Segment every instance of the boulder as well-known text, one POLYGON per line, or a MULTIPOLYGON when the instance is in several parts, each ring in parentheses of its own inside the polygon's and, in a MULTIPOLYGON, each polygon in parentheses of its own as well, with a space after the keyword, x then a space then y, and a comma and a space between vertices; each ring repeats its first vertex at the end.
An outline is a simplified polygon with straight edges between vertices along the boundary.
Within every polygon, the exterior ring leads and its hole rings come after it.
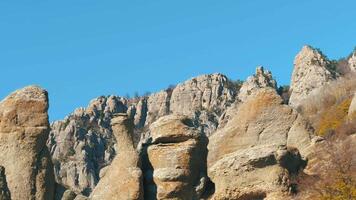
POLYGON ((53 169, 46 143, 50 129, 48 119, 48 97, 46 91, 36 86, 29 86, 14 92, 0 102, 0 163, 6 168, 6 176, 8 187, 11 193, 12 200, 35 199, 53 199, 54 187, 54 179, 52 171, 53 169))
POLYGON ((103 200, 101 199, 110 200, 124 199, 131 200, 142 200, 143 196, 142 175, 140 158, 134 146, 133 139, 132 140, 134 126, 132 121, 125 113, 120 115, 115 115, 111 122, 113 132, 118 143, 118 152, 115 158, 101 179, 91 195, 91 200, 103 200))

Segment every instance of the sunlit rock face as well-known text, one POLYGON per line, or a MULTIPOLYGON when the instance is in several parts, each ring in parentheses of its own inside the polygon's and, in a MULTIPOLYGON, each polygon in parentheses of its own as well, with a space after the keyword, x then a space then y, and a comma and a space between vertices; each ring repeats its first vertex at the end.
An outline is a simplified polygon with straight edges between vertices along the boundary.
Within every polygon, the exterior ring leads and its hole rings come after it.
POLYGON ((46 91, 36 86, 29 86, 14 92, 0 102, 0 163, 5 169, 7 184, 9 190, 11 194, 11 199, 15 200, 32 199, 53 199, 54 191, 54 179, 52 171, 53 170, 48 150, 46 147, 46 142, 49 132, 48 113, 48 97, 46 91))
POLYGON ((300 52, 299 52, 294 61, 294 69, 293 73, 290 87, 291 93, 289 104, 294 107, 298 107, 306 97, 316 90, 320 88, 324 85, 337 78, 338 76, 337 72, 333 68, 332 63, 319 51, 309 46, 304 46, 300 52))

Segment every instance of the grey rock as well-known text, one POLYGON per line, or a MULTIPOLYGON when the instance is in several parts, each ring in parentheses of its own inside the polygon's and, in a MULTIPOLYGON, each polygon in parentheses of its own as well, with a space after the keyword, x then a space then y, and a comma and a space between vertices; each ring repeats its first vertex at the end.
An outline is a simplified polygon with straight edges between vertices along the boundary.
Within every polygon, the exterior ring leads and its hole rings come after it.
POLYGON ((331 62, 319 51, 309 46, 304 46, 300 52, 299 52, 294 61, 294 70, 292 75, 291 86, 290 85, 291 94, 289 102, 290 105, 296 108, 305 100, 307 96, 316 91, 323 86, 331 81, 336 79, 339 75, 332 67, 331 62))
POLYGON ((272 74, 270 71, 266 70, 261 66, 260 66, 256 68, 256 73, 253 75, 247 78, 247 79, 243 84, 239 92, 238 98, 242 101, 245 101, 248 97, 250 95, 255 91, 261 88, 264 88, 269 87, 275 89, 277 89, 277 83, 273 78, 272 74))

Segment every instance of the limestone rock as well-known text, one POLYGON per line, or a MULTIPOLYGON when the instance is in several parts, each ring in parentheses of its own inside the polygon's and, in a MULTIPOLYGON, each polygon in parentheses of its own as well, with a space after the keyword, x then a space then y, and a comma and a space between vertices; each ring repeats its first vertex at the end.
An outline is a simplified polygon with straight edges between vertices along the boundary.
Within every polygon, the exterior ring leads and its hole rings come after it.
POLYGON ((34 199, 53 199, 54 187, 54 180, 52 170, 52 166, 48 151, 46 147, 46 141, 48 137, 49 129, 48 116, 47 112, 48 108, 48 97, 46 91, 36 86, 29 86, 14 92, 0 102, 0 163, 5 167, 7 183, 13 200, 34 199))
POLYGON ((332 63, 319 51, 309 46, 304 46, 298 54, 295 59, 294 64, 294 70, 292 76, 291 84, 290 88, 291 90, 291 94, 289 103, 294 107, 298 107, 307 96, 312 92, 320 88, 324 85, 335 79, 338 75, 333 68, 332 63))
POLYGON ((260 66, 256 68, 256 72, 255 75, 248 77, 248 78, 243 84, 239 92, 238 98, 242 101, 245 101, 249 95, 251 95, 252 92, 261 88, 265 88, 268 87, 272 88, 277 89, 277 84, 275 80, 273 79, 272 74, 271 72, 266 70, 261 66, 260 66))
POLYGON ((101 199, 110 200, 124 199, 131 200, 143 200, 143 193, 141 164, 139 156, 134 146, 133 139, 132 140, 133 132, 133 122, 129 119, 127 115, 122 114, 114 116, 111 121, 112 127, 115 137, 118 142, 118 152, 114 160, 103 177, 95 188, 91 196, 91 200, 103 200, 101 199))
POLYGON ((55 174, 57 183, 73 191, 78 194, 89 196, 92 191, 100 179, 100 170, 110 164, 117 153, 117 143, 113 135, 110 124, 111 119, 114 114, 121 113, 127 113, 130 119, 134 121, 135 128, 133 133, 135 146, 141 147, 150 137, 150 132, 148 128, 151 124, 161 117, 173 113, 186 113, 193 119, 194 123, 203 126, 206 135, 212 135, 219 125, 219 120, 221 116, 230 105, 236 100, 237 89, 224 75, 218 74, 200 76, 187 81, 175 87, 171 87, 149 96, 131 99, 127 99, 115 96, 99 97, 91 101, 87 108, 79 108, 63 120, 54 122, 51 126, 50 138, 48 140, 47 145, 50 150, 55 167, 55 174))
POLYGON ((272 195, 285 193, 293 189, 290 177, 292 171, 294 173, 304 166, 299 151, 294 148, 287 148, 290 129, 295 125, 294 129, 304 131, 299 135, 292 133, 293 137, 308 141, 311 133, 302 129, 303 125, 297 125, 298 114, 290 107, 286 105, 282 105, 282 99, 273 88, 262 88, 251 94, 237 109, 233 118, 229 121, 225 127, 217 131, 214 135, 209 138, 208 171, 209 176, 215 184, 215 193, 212 199, 254 199, 271 198, 272 195), (294 163, 291 167, 283 164, 285 159, 289 160, 288 163, 294 163))
POLYGON ((158 118, 169 114, 170 102, 170 98, 172 93, 172 89, 166 89, 168 90, 163 90, 150 96, 149 97, 147 102, 148 108, 147 118, 146 121, 146 125, 148 125, 148 126, 158 119, 158 118))
POLYGON ((99 180, 99 173, 100 169, 110 164, 116 154, 115 145, 116 142, 111 129, 110 122, 113 115, 117 113, 123 113, 127 111, 126 100, 115 96, 108 97, 100 97, 91 101, 89 105, 86 109, 80 108, 75 111, 63 120, 54 122, 51 126, 50 138, 47 143, 51 153, 54 165, 54 169, 57 183, 79 194, 89 195, 99 180))
POLYGON ((179 199, 184 200, 199 199, 205 187, 206 173, 206 159, 207 151, 206 147, 207 143, 206 137, 197 129, 193 125, 191 120, 186 117, 179 115, 172 115, 163 117, 151 125, 152 144, 147 147, 147 158, 145 172, 145 199, 179 199))
POLYGON ((237 88, 234 88, 233 84, 228 80, 226 76, 219 74, 213 74, 211 75, 202 75, 177 85, 172 94, 170 101, 170 112, 174 114, 185 115, 191 117, 204 127, 205 134, 209 136, 217 129, 220 116, 225 110, 228 107, 236 100, 237 88))
POLYGON ((7 181, 6 182, 5 168, 1 166, 0 167, 0 200, 11 200, 11 196, 10 192, 8 188, 7 181))

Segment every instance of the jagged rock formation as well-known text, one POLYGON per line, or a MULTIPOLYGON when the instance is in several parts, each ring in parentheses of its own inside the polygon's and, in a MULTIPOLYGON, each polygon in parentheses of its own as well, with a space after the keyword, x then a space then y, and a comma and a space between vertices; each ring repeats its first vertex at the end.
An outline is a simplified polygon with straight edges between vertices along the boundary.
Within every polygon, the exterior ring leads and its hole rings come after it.
POLYGON ((6 176, 8 187, 11 193, 12 200, 35 199, 53 199, 54 187, 54 180, 52 170, 52 166, 48 151, 46 147, 46 141, 48 137, 49 129, 48 116, 47 112, 48 108, 48 97, 46 91, 36 86, 28 86, 11 94, 0 102, 0 162, 6 169, 6 176))
POLYGON ((54 164, 54 168, 56 177, 56 182, 77 193, 82 193, 88 196, 99 180, 99 173, 100 169, 110 164, 115 154, 115 144, 116 142, 111 129, 110 122, 112 117, 115 113, 126 112, 125 100, 114 96, 108 97, 100 97, 92 101, 86 109, 80 108, 63 120, 54 122, 51 126, 52 128, 48 142, 48 146, 50 150, 54 164))
POLYGON ((261 88, 265 88, 268 87, 272 88, 277 89, 277 82, 273 79, 272 74, 271 72, 266 70, 261 66, 260 66, 256 68, 256 73, 253 75, 247 78, 247 79, 243 84, 241 88, 238 96, 241 101, 245 101, 252 92, 261 88))
POLYGON ((116 96, 102 97, 93 100, 86 109, 82 108, 78 109, 63 120, 54 122, 51 126, 51 131, 48 146, 50 150, 54 164, 57 183, 79 194, 89 195, 100 179, 100 170, 111 163, 117 151, 116 141, 111 130, 110 121, 113 115, 119 113, 127 113, 129 117, 133 120, 135 125, 134 136, 134 141, 136 145, 141 140, 140 144, 150 137, 150 132, 146 128, 159 118, 171 113, 176 114, 185 114, 194 119, 194 123, 199 124, 204 127, 204 131, 207 135, 211 135, 218 127, 220 117, 231 104, 235 101, 238 88, 229 80, 224 75, 218 74, 200 76, 187 81, 173 88, 168 88, 152 95, 134 100, 130 100, 116 96))
POLYGON ((143 200, 142 172, 140 166, 141 168, 141 162, 138 153, 134 147, 133 136, 133 122, 128 117, 125 113, 120 115, 115 115, 111 122, 112 127, 115 137, 118 142, 118 152, 114 160, 110 166, 105 173, 93 192, 91 196, 91 200, 103 200, 101 199, 110 200, 124 199, 137 200, 143 200))
POLYGON ((286 105, 282 105, 282 100, 275 90, 270 88, 262 88, 252 93, 237 109, 234 116, 223 129, 217 131, 214 135, 209 138, 208 171, 209 176, 215 184, 215 193, 212 199, 261 199, 265 197, 271 198, 273 195, 294 190, 291 175, 298 172, 304 165, 297 148, 306 148, 310 142, 312 133, 307 130, 301 132, 297 131, 289 131, 294 128, 299 130, 307 125, 301 126, 302 120, 296 120, 300 117, 293 109, 286 105), (288 167, 283 160, 288 160, 288 167), (294 145, 291 147, 287 147, 287 145, 294 145))
POLYGON ((152 140, 147 149, 147 155, 145 163, 145 199, 179 199, 184 200, 199 199, 203 194, 207 180, 206 173, 207 139, 205 135, 194 126, 192 121, 186 117, 179 115, 171 115, 161 118, 150 126, 151 132, 152 140))
POLYGON ((0 166, 0 200, 11 200, 11 196, 10 192, 8 188, 7 181, 6 182, 5 168, 2 166, 0 166))
POLYGON ((319 88, 326 84, 335 79, 338 75, 331 62, 319 51, 309 46, 304 46, 298 54, 295 59, 294 64, 294 70, 292 75, 291 86, 290 85, 291 94, 289 104, 294 107, 298 107, 307 96, 314 91, 319 88))

